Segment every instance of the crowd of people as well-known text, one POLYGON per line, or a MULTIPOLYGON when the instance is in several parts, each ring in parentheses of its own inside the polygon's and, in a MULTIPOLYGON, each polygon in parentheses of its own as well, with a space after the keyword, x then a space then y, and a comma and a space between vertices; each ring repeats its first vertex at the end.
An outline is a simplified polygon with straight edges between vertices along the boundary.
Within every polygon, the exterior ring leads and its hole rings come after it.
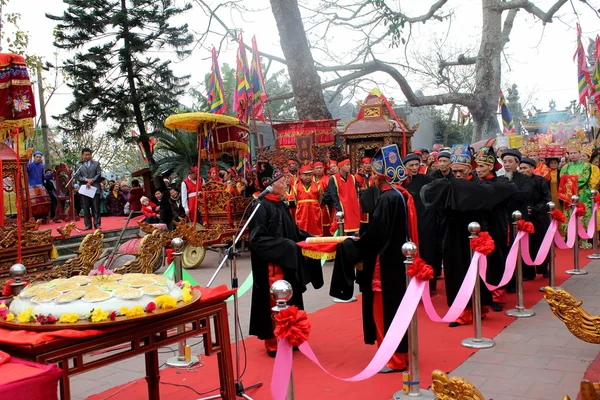
MULTIPOLYGON (((487 282, 496 286, 503 277, 507 255, 514 239, 511 227, 513 211, 520 211, 523 219, 532 222, 535 232, 529 236, 531 255, 537 254, 550 223, 548 202, 552 201, 570 217, 572 197, 575 193, 586 206, 586 215, 581 219, 587 227, 593 206, 591 192, 600 187, 599 151, 576 135, 566 143, 541 145, 537 140, 529 140, 519 149, 508 147, 508 137, 497 138, 495 147, 484 147, 475 151, 470 145, 456 145, 433 152, 421 148, 401 158, 396 144, 379 149, 373 158, 362 158, 358 172, 351 174, 349 157, 344 156, 325 165, 320 162, 301 166, 291 159, 285 171, 279 171, 268 164, 258 167, 257 191, 271 186, 274 190, 262 200, 261 207, 250 227, 250 243, 254 281, 250 333, 264 340, 267 353, 273 357, 276 352, 270 309, 269 287, 279 278, 289 281, 295 291, 290 304, 303 308, 302 294, 309 283, 318 289, 324 284, 319 261, 305 258, 295 243, 311 236, 325 236, 338 234, 336 211, 344 212, 344 234, 355 236, 338 245, 329 294, 337 301, 354 301, 354 282, 358 283, 362 295, 364 338, 367 344, 380 344, 399 305, 405 290, 402 245, 410 239, 418 245, 420 259, 432 266, 434 273, 429 289, 436 293, 438 280, 443 279, 448 307, 454 302, 470 264, 469 224, 476 221, 495 241, 494 251, 488 257, 487 282)), ((502 312, 507 293, 516 291, 514 279, 507 286, 490 292, 484 283, 480 284, 483 319, 492 311, 502 312)), ((396 354, 381 372, 397 371, 406 369, 407 342, 403 340, 396 354)), ((548 276, 548 260, 537 266, 523 265, 525 281, 548 276)), ((473 318, 470 304, 450 327, 471 324, 473 318)), ((581 240, 580 247, 588 247, 589 243, 581 240)))

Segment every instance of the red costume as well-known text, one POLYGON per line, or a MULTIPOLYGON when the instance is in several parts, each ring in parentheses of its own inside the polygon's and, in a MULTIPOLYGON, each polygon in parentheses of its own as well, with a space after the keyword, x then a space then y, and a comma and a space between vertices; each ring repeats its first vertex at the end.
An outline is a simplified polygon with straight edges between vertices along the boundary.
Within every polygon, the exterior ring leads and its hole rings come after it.
POLYGON ((296 203, 295 221, 299 228, 309 233, 314 236, 323 236, 323 229, 321 213, 321 207, 319 203, 321 193, 319 185, 313 181, 307 189, 300 180, 294 187, 296 203))
MULTIPOLYGON (((373 186, 373 175, 367 175, 360 173, 356 173, 354 176, 356 180, 357 184, 361 190, 367 189, 369 187, 373 186)), ((361 213, 361 223, 365 224, 369 224, 369 213, 361 213)), ((367 163, 371 164, 371 158, 364 158, 361 160, 363 164, 367 163)))
MULTIPOLYGON (((331 225, 330 232, 333 235, 337 229, 337 221, 335 215, 337 211, 336 206, 338 204, 344 214, 344 232, 353 234, 358 233, 360 228, 361 212, 356 186, 356 182, 355 178, 352 174, 348 174, 345 181, 339 172, 332 176, 329 187, 334 204, 334 208, 332 214, 334 217, 331 225)), ((349 162, 349 160, 343 160, 345 161, 349 162)))
POLYGON ((187 191, 187 198, 189 210, 189 218, 192 222, 196 220, 195 218, 197 210, 197 198, 196 194, 197 187, 197 183, 192 181, 189 177, 185 177, 184 181, 187 191))

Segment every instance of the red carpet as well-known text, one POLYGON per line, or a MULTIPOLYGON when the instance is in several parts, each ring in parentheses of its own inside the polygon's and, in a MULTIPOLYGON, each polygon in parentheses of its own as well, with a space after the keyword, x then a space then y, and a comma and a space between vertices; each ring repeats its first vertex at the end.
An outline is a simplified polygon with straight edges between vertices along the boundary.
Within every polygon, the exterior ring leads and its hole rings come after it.
MULTIPOLYGON (((586 371, 583 378, 588 380, 591 382, 599 382, 600 380, 600 353, 599 353, 595 360, 592 362, 586 371)), ((581 394, 579 394, 577 398, 577 400, 581 400, 581 394)))
MULTIPOLYGON (((103 231, 116 230, 120 230, 124 227, 127 217, 123 216, 109 216, 101 218, 101 226, 103 231)), ((59 237, 61 236, 56 229, 65 226, 70 222, 62 222, 56 223, 42 224, 40 227, 41 230, 47 229, 51 229, 53 237, 59 237)), ((76 221, 76 226, 81 232, 74 230, 71 233, 71 237, 83 236, 93 232, 93 230, 84 230, 85 228, 83 217, 81 217, 79 221, 76 221)), ((137 226, 137 223, 143 216, 138 216, 131 219, 128 225, 129 227, 133 227, 137 226)))
MULTIPOLYGON (((312 326, 310 342, 313 349, 325 367, 337 376, 348 377, 360 372, 372 358, 376 347, 363 344, 360 301, 355 303, 331 305, 310 315, 312 326)), ((402 375, 398 373, 385 375, 379 374, 364 382, 348 383, 331 378, 315 366, 302 353, 294 353, 294 371, 297 399, 354 399, 387 400, 402 387, 402 375)), ((433 323, 426 316, 421 306, 419 310, 419 327, 421 386, 426 389, 431 383, 431 373, 435 368, 450 372, 467 359, 474 351, 461 346, 461 340, 473 335, 473 326, 450 328, 444 323, 433 323)), ((266 355, 262 342, 253 337, 246 339, 248 366, 242 381, 247 385, 262 381, 264 386, 247 393, 256 400, 270 399, 270 382, 273 360, 266 355)), ((201 393, 218 387, 216 357, 202 358, 206 365, 193 372, 177 371, 167 368, 161 372, 161 381, 181 385, 189 385, 201 393)), ((144 380, 136 381, 87 398, 91 400, 102 400, 113 394, 110 399, 142 400, 147 398, 147 388, 144 380)), ((483 324, 483 336, 493 338, 515 320, 502 313, 491 312, 483 324)), ((524 283, 525 307, 531 307, 543 297, 539 287, 547 283, 546 279, 538 279, 524 283)), ((556 251, 557 284, 562 284, 569 276, 563 272, 572 267, 572 251, 556 251)), ((190 389, 162 384, 161 393, 165 398, 194 399, 200 397, 190 389)), ((446 308, 444 291, 440 291, 432 301, 441 314, 446 308)), ((584 256, 592 252, 581 250, 581 267, 590 261, 584 256)), ((506 308, 513 308, 516 295, 509 295, 506 308)), ((139 371, 144 371, 144 366, 140 364, 139 371)))

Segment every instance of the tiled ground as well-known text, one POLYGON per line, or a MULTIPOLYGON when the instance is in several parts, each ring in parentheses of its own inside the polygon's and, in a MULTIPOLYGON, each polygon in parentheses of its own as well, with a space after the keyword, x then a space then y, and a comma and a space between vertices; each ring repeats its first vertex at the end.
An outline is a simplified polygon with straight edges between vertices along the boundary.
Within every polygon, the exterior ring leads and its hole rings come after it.
MULTIPOLYGON (((598 352, 598 346, 585 343, 573 337, 559 320, 552 314, 543 300, 534 307, 536 317, 517 320, 495 338, 497 345, 493 348, 477 352, 449 375, 461 376, 476 385, 487 399, 503 400, 522 399, 537 399, 558 400, 569 394, 573 400, 577 397, 579 383, 590 362, 594 360, 598 352)), ((73 400, 82 400, 90 395, 136 379, 142 379, 144 375, 143 358, 137 357, 71 378, 73 400)), ((585 300, 586 310, 595 315, 600 314, 600 262, 593 262, 588 265, 589 275, 571 278, 562 286, 578 298, 585 300)), ((201 268, 189 272, 202 286, 208 282, 220 260, 218 253, 209 252, 201 268)), ((333 304, 326 290, 310 290, 304 297, 307 311, 312 312, 333 304)), ((250 299, 249 293, 240 299, 240 316, 243 333, 248 331, 250 299)), ((240 283, 246 278, 250 270, 248 253, 243 253, 237 264, 240 283)), ((225 267, 218 277, 215 284, 230 283, 230 269, 225 267)), ((324 269, 325 289, 329 286, 332 264, 327 262, 324 269)), ((161 363, 174 354, 172 350, 166 348, 160 356, 161 363)), ((192 348, 194 354, 200 353, 200 348, 192 348)), ((230 326, 233 326, 233 319, 230 313, 230 326)), ((188 344, 198 343, 192 340, 188 344)))

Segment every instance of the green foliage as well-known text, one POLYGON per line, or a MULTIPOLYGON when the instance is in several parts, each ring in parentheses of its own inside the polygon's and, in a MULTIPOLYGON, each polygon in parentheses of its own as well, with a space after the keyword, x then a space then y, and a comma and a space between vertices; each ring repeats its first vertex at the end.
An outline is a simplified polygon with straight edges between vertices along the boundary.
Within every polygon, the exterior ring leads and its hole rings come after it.
POLYGON ((130 136, 129 129, 136 126, 145 147, 149 148, 147 131, 149 126, 160 127, 167 116, 179 108, 178 98, 185 93, 189 76, 176 76, 171 69, 171 61, 150 55, 169 51, 182 58, 190 54, 189 45, 194 41, 187 25, 171 26, 169 21, 192 7, 189 3, 180 8, 174 6, 172 0, 64 0, 68 7, 62 16, 46 14, 48 18, 58 22, 55 31, 55 46, 64 49, 80 49, 73 58, 65 62, 64 71, 72 80, 67 84, 73 91, 74 100, 59 117, 62 131, 77 135, 93 130, 100 121, 109 124, 108 132, 112 137, 123 138, 130 136))
MULTIPOLYGON (((5 52, 12 53, 20 55, 24 57, 30 70, 34 68, 40 57, 28 53, 29 37, 30 39, 29 31, 22 30, 19 24, 22 17, 20 13, 6 13, 2 12, 1 28, 0 33, 0 51, 5 52)), ((0 0, 0 7, 4 8, 9 2, 9 0, 0 0)))
MULTIPOLYGON (((178 130, 170 131, 161 130, 153 133, 152 136, 160 140, 156 149, 156 162, 153 167, 153 173, 155 176, 160 175, 165 171, 172 169, 177 176, 181 179, 186 177, 190 168, 197 165, 198 159, 198 148, 197 135, 195 134, 178 130)), ((213 161, 202 160, 200 174, 205 177, 208 175, 209 168, 213 165, 213 161)), ((222 160, 217 161, 219 169, 226 169, 232 166, 232 162, 230 158, 224 156, 222 160)))
POLYGON ((458 144, 471 143, 471 138, 473 130, 473 126, 471 122, 463 126, 459 126, 453 117, 450 121, 448 114, 437 109, 434 119, 435 135, 435 143, 441 143, 447 146, 451 146, 454 144, 458 144), (447 130, 447 143, 444 143, 444 135, 447 130))

